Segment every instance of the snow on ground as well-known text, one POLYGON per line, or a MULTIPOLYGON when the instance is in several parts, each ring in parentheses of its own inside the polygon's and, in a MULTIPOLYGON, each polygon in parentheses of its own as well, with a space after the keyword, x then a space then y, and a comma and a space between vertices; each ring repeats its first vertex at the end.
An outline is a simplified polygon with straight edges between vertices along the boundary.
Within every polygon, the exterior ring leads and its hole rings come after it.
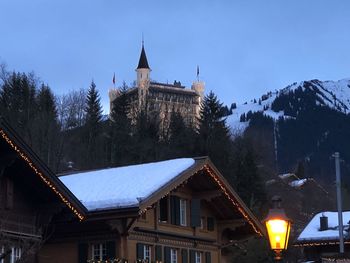
POLYGON ((146 198, 163 186, 178 176, 182 172, 194 164, 194 159, 188 158, 180 158, 166 161, 106 169, 105 169, 60 176, 59 178, 67 187, 83 204, 89 211, 117 208, 137 206, 141 200, 146 198))
MULTIPOLYGON (((322 240, 334 240, 339 239, 338 220, 338 212, 322 212, 317 214, 316 214, 301 233, 297 240, 299 241, 322 240), (323 215, 328 217, 328 230, 320 231, 320 217, 323 215)), ((346 237, 349 233, 345 230, 349 230, 350 211, 346 211, 348 212, 343 212, 343 220, 344 230, 344 236, 346 237)))
POLYGON ((283 111, 279 112, 275 112, 270 109, 271 104, 276 97, 277 93, 271 93, 270 95, 266 95, 267 99, 261 101, 261 105, 257 102, 259 101, 246 103, 241 105, 237 105, 237 109, 233 109, 233 113, 227 117, 226 121, 227 125, 231 128, 231 133, 234 135, 239 135, 243 133, 245 129, 249 126, 249 121, 244 122, 240 122, 240 118, 242 114, 247 114, 250 110, 252 113, 257 112, 262 112, 266 115, 276 120, 284 116, 283 111))

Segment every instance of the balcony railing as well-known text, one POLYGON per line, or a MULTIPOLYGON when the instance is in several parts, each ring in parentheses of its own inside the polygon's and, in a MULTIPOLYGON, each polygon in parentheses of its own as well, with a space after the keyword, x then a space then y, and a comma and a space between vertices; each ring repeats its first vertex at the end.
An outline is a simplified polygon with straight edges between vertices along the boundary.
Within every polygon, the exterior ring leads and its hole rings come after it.
POLYGON ((41 231, 36 225, 36 220, 35 216, 21 215, 9 213, 4 213, 4 211, 0 211, 0 232, 4 234, 32 237, 40 238, 41 236, 41 231))

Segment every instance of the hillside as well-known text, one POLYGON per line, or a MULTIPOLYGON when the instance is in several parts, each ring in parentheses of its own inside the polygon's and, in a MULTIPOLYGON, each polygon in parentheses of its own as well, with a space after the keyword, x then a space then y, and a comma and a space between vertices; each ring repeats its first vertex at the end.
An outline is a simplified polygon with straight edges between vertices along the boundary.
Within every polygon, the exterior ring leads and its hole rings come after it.
MULTIPOLYGON (((330 182, 333 174, 333 161, 330 157, 335 151, 339 151, 344 162, 342 166, 345 175, 349 169, 350 155, 350 78, 337 81, 325 81, 313 80, 294 83, 281 90, 265 94, 259 98, 237 106, 226 120, 234 135, 240 135, 244 134, 254 139, 258 148, 264 156, 266 164, 273 165, 277 173, 294 171, 300 165, 305 166, 305 171, 311 176, 330 182)), ((346 175, 345 180, 349 181, 346 175)))

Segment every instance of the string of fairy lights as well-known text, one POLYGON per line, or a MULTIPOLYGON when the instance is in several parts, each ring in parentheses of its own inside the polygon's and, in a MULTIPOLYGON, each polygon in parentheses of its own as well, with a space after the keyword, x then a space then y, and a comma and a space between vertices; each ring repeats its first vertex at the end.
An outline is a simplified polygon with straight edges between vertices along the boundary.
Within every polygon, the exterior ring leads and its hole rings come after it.
MULTIPOLYGON (((319 241, 321 242, 314 242, 306 243, 296 244, 293 246, 298 247, 307 247, 320 246, 335 245, 339 245, 339 241, 331 241, 325 242, 319 241)), ((350 242, 348 241, 343 242, 346 244, 350 244, 350 242)))
POLYGON ((10 145, 12 149, 16 151, 20 157, 24 160, 35 173, 35 174, 39 176, 44 183, 57 195, 59 196, 59 197, 79 219, 81 222, 84 218, 84 216, 80 213, 78 211, 62 193, 58 191, 51 181, 44 176, 35 166, 31 160, 21 151, 19 147, 15 145, 12 141, 2 129, 0 129, 0 133, 3 139, 10 145))
POLYGON ((221 189, 225 195, 232 203, 242 215, 248 222, 252 227, 255 232, 261 236, 263 236, 263 234, 258 229, 242 207, 234 198, 232 198, 230 193, 225 186, 225 184, 223 184, 216 174, 212 172, 210 168, 206 165, 205 164, 204 168, 212 178, 218 185, 221 189))
MULTIPOLYGON (((255 232, 256 233, 261 236, 263 236, 262 232, 258 229, 254 222, 250 219, 249 215, 245 212, 244 208, 237 202, 235 198, 232 197, 229 190, 226 188, 224 183, 220 180, 216 174, 212 172, 208 165, 204 165, 200 170, 205 170, 211 177, 220 188, 223 192, 225 195, 237 209, 241 214, 248 222, 252 227, 255 232)), ((150 206, 139 211, 139 215, 141 215, 147 211, 149 209, 153 207, 151 206, 150 206)), ((176 188, 180 187, 188 181, 186 180, 187 181, 183 182, 174 188, 173 187, 172 191, 178 189, 176 188)), ((169 194, 171 192, 169 192, 165 194, 160 198, 163 198, 169 194)))
MULTIPOLYGON (((80 220, 84 220, 84 216, 80 213, 78 211, 62 193, 58 191, 51 181, 44 176, 35 166, 33 163, 12 141, 2 129, 0 129, 0 133, 2 137, 11 147, 11 148, 15 150, 24 161, 26 161, 30 168, 34 171, 49 188, 55 192, 59 197, 72 211, 80 220)), ((248 222, 256 233, 262 236, 262 233, 258 229, 255 224, 248 215, 239 203, 233 198, 228 190, 215 173, 212 172, 208 165, 204 165, 203 169, 204 169, 221 189, 225 195, 237 209, 248 222)), ((145 212, 150 208, 147 208, 140 211, 139 215, 145 212)))

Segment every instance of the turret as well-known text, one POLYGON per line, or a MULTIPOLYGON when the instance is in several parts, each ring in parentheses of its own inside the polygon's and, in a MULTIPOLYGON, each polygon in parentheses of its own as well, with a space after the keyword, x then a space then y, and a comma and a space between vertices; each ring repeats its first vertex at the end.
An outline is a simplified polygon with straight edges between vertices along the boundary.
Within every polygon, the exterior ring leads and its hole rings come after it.
POLYGON ((148 64, 146 53, 144 48, 144 44, 142 44, 142 48, 140 57, 137 69, 136 68, 137 76, 137 87, 139 87, 148 82, 149 83, 150 78, 150 74, 151 70, 148 64))
POLYGON ((137 79, 136 83, 138 90, 139 106, 143 108, 146 104, 146 99, 150 82, 150 74, 151 70, 148 64, 146 53, 144 48, 144 44, 142 42, 142 48, 140 57, 137 69, 136 68, 137 75, 137 79))
POLYGON ((200 99, 199 103, 201 103, 202 102, 204 98, 205 85, 206 84, 202 81, 196 80, 198 81, 194 81, 191 87, 191 89, 195 91, 197 94, 198 96, 199 94, 200 99))

